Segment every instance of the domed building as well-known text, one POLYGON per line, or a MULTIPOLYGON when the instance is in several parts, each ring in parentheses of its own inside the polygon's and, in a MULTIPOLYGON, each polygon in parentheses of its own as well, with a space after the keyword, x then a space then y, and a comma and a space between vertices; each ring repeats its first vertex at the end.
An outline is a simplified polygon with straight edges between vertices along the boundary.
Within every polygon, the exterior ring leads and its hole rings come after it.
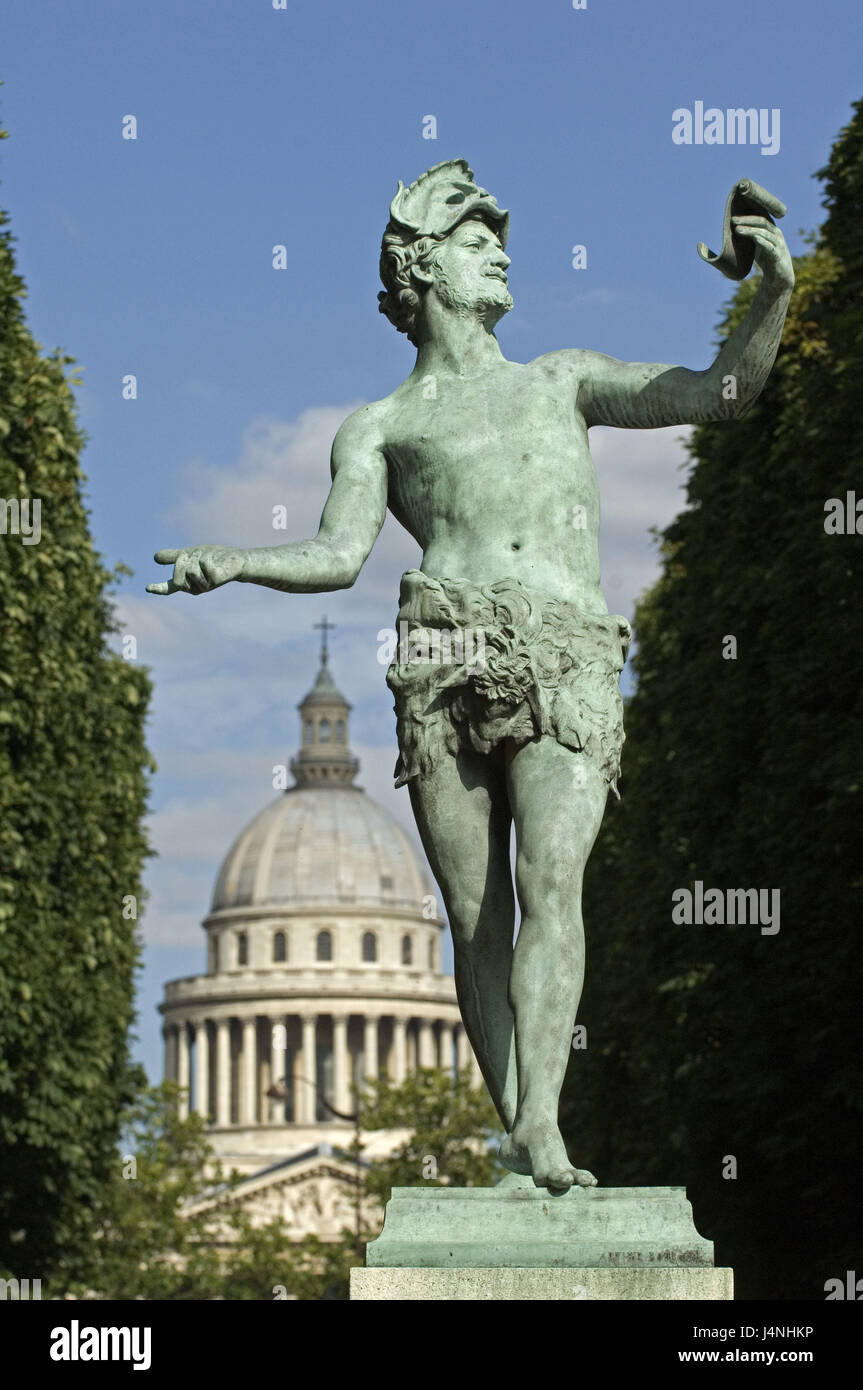
MULTIPOLYGON (((346 1153, 355 1138, 353 1087, 369 1076, 387 1075, 398 1084, 416 1067, 470 1065, 478 1083, 479 1072, 459 1016, 453 978, 440 970, 443 923, 427 866, 403 827, 355 783, 359 765, 349 745, 349 703, 336 687, 329 668, 324 621, 321 666, 313 687, 299 705, 302 744, 290 767, 295 782, 262 809, 237 836, 219 870, 209 912, 202 922, 207 944, 207 973, 168 982, 162 1005, 166 1076, 188 1089, 186 1105, 207 1119, 209 1139, 222 1163, 246 1175, 233 1199, 250 1201, 263 1220, 279 1214, 291 1234, 335 1235, 350 1219, 350 1199, 344 1184, 356 1179, 356 1160, 346 1153)), ((388 1130, 362 1134, 364 1159, 389 1151, 400 1136, 388 1130)))

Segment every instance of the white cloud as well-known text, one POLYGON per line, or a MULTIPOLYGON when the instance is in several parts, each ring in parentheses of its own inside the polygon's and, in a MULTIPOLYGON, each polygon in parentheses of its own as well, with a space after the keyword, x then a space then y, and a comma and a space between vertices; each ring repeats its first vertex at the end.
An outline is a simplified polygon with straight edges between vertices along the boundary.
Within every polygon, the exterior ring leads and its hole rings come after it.
MULTIPOLYGON (((358 400, 346 406, 311 407, 291 422, 258 416, 244 432, 238 457, 229 468, 218 468, 198 459, 189 461, 177 472, 177 502, 163 516, 164 536, 159 548, 212 543, 243 547, 270 547, 315 536, 330 484, 329 458, 332 441, 342 421, 363 403, 358 400), (273 506, 287 507, 287 530, 273 529, 273 506)), ((132 631, 147 633, 173 650, 187 648, 201 661, 216 645, 254 643, 280 648, 299 635, 306 641, 311 623, 323 612, 343 627, 376 631, 393 621, 401 572, 420 563, 420 549, 394 518, 388 517, 377 543, 354 588, 347 592, 321 595, 288 595, 257 586, 229 585, 209 595, 142 596, 120 604, 132 631), (170 619, 163 616, 170 604, 170 619)), ((169 576, 171 569, 153 566, 152 579, 169 576)))
POLYGON ((314 535, 329 483, 328 461, 331 442, 343 419, 363 403, 358 401, 343 407, 331 406, 309 408, 291 422, 264 415, 253 420, 243 434, 239 455, 229 469, 216 468, 198 459, 187 462, 177 476, 177 492, 181 500, 164 519, 168 522, 181 522, 198 543, 209 542, 241 546, 272 545, 289 538, 298 539, 314 535), (289 528, 287 533, 272 529, 272 508, 279 503, 288 508, 289 528))
POLYGON ((601 507, 600 557, 604 593, 610 608, 631 618, 636 598, 658 577, 658 551, 648 529, 666 527, 685 505, 685 474, 682 467, 688 460, 683 441, 691 431, 681 426, 649 431, 627 431, 601 427, 591 430, 590 443, 599 478, 601 507))

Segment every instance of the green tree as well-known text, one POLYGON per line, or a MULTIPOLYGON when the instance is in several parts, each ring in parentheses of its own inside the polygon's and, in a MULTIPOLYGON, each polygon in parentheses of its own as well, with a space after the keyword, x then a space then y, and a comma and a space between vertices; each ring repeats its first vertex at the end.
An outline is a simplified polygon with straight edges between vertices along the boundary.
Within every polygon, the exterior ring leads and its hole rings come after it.
POLYGON ((65 1294, 123 1300, 213 1298, 221 1293, 222 1271, 218 1250, 219 1224, 210 1212, 190 1217, 184 1214, 188 1204, 227 1181, 214 1157, 202 1116, 179 1117, 177 1102, 179 1087, 167 1082, 155 1088, 143 1086, 125 1112, 119 1145, 107 1180, 93 1206, 93 1230, 86 1260, 61 1261, 53 1283, 65 1294))
MULTIPOLYGON (((824 170, 827 222, 796 264, 797 282, 776 367, 753 411, 739 422, 703 425, 693 434, 686 508, 661 537, 662 575, 636 608, 637 690, 628 704, 621 805, 612 809, 589 866, 586 894, 588 969, 583 1011, 589 1046, 573 1057, 562 1113, 573 1152, 607 1183, 687 1183, 699 1226, 716 1241, 718 1261, 736 1266, 739 1297, 823 1298, 823 1282, 859 1260, 858 1152, 863 1095, 858 1073, 860 972, 854 937, 860 918, 861 768, 863 764, 863 634, 861 538, 825 532, 825 502, 861 488, 863 477, 863 103, 858 103, 824 170), (687 926, 672 923, 672 894, 699 879, 707 886, 780 890, 781 930, 768 936, 757 925, 687 926), (722 657, 729 636, 736 638, 736 660, 722 657)), ((755 285, 745 283, 729 308, 721 332, 727 334, 747 308, 755 285)))
POLYGON ((410 1127, 408 1135, 390 1157, 373 1162, 365 1181, 365 1192, 384 1205, 393 1186, 489 1186, 505 1173, 496 1156, 496 1144, 501 1138, 498 1118, 486 1089, 473 1087, 468 1068, 454 1078, 438 1068, 421 1068, 398 1086, 383 1078, 370 1082, 370 1095, 363 1101, 362 1126, 364 1130, 410 1127))
POLYGON ((44 357, 26 325, 21 303, 26 291, 16 269, 7 216, 0 211, 0 758, 0 1268, 13 1276, 49 1278, 61 1255, 67 1263, 86 1253, 93 1208, 114 1168, 120 1111, 134 1093, 135 1077, 127 1055, 137 951, 133 913, 142 900, 141 873, 147 848, 140 824, 146 808, 145 715, 151 687, 145 671, 113 654, 106 642, 117 627, 108 592, 116 577, 105 568, 91 541, 78 457, 84 443, 66 370, 72 359, 59 351, 44 357))
POLYGON ((231 1200, 241 1174, 226 1174, 214 1154, 203 1119, 195 1114, 181 1119, 177 1109, 178 1086, 167 1081, 156 1087, 143 1087, 126 1112, 117 1159, 95 1205, 92 1237, 85 1260, 61 1261, 48 1282, 48 1294, 90 1299, 166 1301, 213 1300, 331 1299, 347 1297, 348 1268, 354 1252, 351 1241, 324 1242, 312 1237, 293 1243, 279 1221, 255 1227, 240 1201, 231 1200))
MULTIPOLYGON (((362 1263, 363 1249, 357 1250, 355 1231, 344 1230, 335 1242, 312 1236, 293 1241, 278 1220, 255 1226, 235 1189, 242 1180, 238 1172, 226 1174, 215 1156, 201 1116, 179 1117, 177 1103, 180 1088, 168 1081, 155 1088, 143 1087, 127 1109, 116 1160, 93 1208, 92 1236, 86 1257, 59 1261, 46 1285, 46 1295, 103 1300, 268 1300, 284 1298, 315 1301, 347 1299, 350 1267, 362 1263)), ((456 1080, 435 1069, 424 1069, 397 1087, 382 1079, 362 1112, 362 1131, 384 1128, 409 1129, 407 1138, 391 1158, 372 1163, 362 1190, 362 1243, 379 1233, 371 1217, 373 1203, 386 1204, 392 1185, 486 1185, 503 1173, 487 1147, 498 1125, 488 1097, 473 1087, 467 1070, 456 1080), (429 1158, 435 1159, 436 1173, 429 1173, 429 1158)))

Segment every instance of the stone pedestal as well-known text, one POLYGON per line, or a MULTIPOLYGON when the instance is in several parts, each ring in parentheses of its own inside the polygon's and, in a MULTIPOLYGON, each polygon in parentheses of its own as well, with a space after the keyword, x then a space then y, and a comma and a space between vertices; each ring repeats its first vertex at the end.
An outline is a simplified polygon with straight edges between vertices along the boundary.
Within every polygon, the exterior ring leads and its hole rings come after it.
POLYGON ((370 1300, 725 1300, 733 1298, 732 1270, 713 1268, 713 1244, 697 1234, 684 1188, 576 1188, 557 1196, 533 1186, 530 1179, 510 1175, 494 1188, 394 1188, 380 1237, 367 1247, 367 1268, 351 1271, 351 1298, 370 1300))
POLYGON ((401 1268, 352 1268, 350 1300, 383 1301, 652 1301, 712 1301, 733 1299, 733 1271, 727 1268, 691 1269, 680 1267, 647 1269, 474 1268, 464 1269, 401 1268))

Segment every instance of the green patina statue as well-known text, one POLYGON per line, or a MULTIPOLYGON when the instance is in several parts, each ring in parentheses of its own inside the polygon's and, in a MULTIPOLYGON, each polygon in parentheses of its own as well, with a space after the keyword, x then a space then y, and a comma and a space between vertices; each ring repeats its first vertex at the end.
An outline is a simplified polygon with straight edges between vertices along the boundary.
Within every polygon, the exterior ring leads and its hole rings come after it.
POLYGON ((749 181, 737 185, 727 207, 723 253, 700 252, 734 280, 756 262, 764 274, 748 313, 704 372, 660 364, 623 362, 587 349, 558 350, 521 365, 504 359, 493 329, 514 304, 507 285, 509 218, 461 159, 439 164, 396 192, 382 244, 380 309, 418 350, 413 371, 392 394, 355 412, 341 425, 332 447, 332 485, 315 539, 247 551, 209 545, 158 551, 155 560, 174 567, 170 581, 148 585, 149 592, 202 594, 234 580, 305 594, 351 587, 374 544, 389 508, 423 549, 422 567, 403 576, 397 647, 388 674, 398 721, 397 783, 407 785, 424 847, 445 900, 454 940, 457 993, 465 1026, 507 1135, 500 1154, 507 1167, 556 1192, 597 1180, 569 1160, 556 1114, 583 980, 582 878, 611 787, 615 792, 623 734, 619 678, 631 634, 626 618, 609 614, 600 588, 598 484, 587 438, 591 425, 643 429, 740 417, 760 394, 774 361, 795 276, 784 238, 768 214, 785 212, 781 204, 749 181), (510 831, 514 822, 517 850, 514 890, 510 862, 510 831), (514 946, 515 893, 522 919, 514 946))

